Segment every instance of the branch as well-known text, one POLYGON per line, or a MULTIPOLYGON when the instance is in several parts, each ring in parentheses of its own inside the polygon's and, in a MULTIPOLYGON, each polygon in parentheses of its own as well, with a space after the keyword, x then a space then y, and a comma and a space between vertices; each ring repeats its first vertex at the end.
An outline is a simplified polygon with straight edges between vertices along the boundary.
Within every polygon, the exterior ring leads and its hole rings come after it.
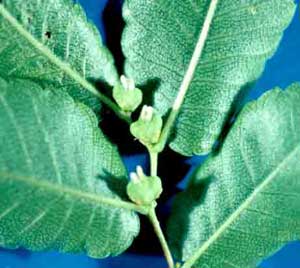
POLYGON ((174 262, 169 248, 163 233, 161 229, 160 224, 158 220, 155 212, 155 208, 153 207, 149 212, 148 216, 154 228, 154 230, 160 242, 169 268, 174 268, 174 262))

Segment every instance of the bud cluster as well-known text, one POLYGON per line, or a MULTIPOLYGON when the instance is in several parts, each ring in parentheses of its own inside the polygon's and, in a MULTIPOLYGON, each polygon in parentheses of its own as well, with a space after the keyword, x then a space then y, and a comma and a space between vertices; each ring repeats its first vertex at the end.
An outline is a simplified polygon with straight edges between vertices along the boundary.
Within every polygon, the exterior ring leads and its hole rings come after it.
POLYGON ((142 100, 142 94, 141 90, 135 87, 135 84, 133 79, 128 78, 123 75, 120 78, 120 83, 114 86, 113 91, 113 97, 119 106, 123 111, 131 113, 131 112, 135 111, 137 107, 141 104, 142 100))
POLYGON ((162 191, 162 186, 160 178, 156 176, 147 176, 145 175, 141 166, 137 166, 136 172, 134 172, 130 173, 130 181, 127 186, 127 193, 130 199, 137 204, 142 205, 151 205, 160 195, 162 191))
POLYGON ((131 134, 135 137, 142 143, 147 146, 152 145, 157 143, 160 137, 162 127, 163 123, 161 116, 156 112, 154 108, 150 106, 144 105, 141 112, 139 119, 135 122, 131 124, 130 128, 131 134))

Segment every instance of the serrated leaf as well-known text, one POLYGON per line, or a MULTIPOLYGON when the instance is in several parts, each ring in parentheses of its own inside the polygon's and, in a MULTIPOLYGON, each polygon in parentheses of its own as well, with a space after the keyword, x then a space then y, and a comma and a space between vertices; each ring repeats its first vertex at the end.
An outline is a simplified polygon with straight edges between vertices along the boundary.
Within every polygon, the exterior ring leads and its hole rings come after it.
POLYGON ((66 90, 75 98, 88 104, 94 108, 99 107, 99 100, 75 81, 65 72, 64 68, 69 68, 74 71, 84 79, 91 81, 99 80, 107 83, 111 85, 115 84, 118 78, 117 74, 111 54, 104 46, 101 41, 101 37, 95 26, 89 23, 81 7, 70 0, 49 0, 45 1, 35 0, 4 0, 0 7, 1 11, 0 18, 0 54, 1 58, 0 69, 0 76, 8 78, 21 78, 30 79, 36 81, 44 87, 50 84, 55 85, 56 89, 60 88, 66 90), (60 62, 61 66, 57 66, 53 61, 53 57, 60 62), (15 25, 11 20, 15 18, 20 25, 15 25))
POLYGON ((125 196, 125 190, 127 182, 125 169, 116 148, 109 143, 97 127, 97 119, 91 110, 81 103, 75 103, 65 91, 43 90, 37 85, 31 82, 23 80, 7 82, 0 80, 0 223, 0 245, 11 248, 22 247, 32 250, 59 250, 65 252, 84 252, 93 257, 102 257, 119 254, 129 246, 139 230, 139 221, 130 203, 122 201, 120 197, 125 196))
POLYGON ((175 202, 173 210, 174 214, 170 219, 169 230, 170 243, 179 258, 185 260, 189 260, 187 267, 194 263, 192 267, 219 268, 242 268, 254 265, 267 256, 273 253, 289 241, 299 238, 300 232, 300 167, 299 163, 300 155, 300 85, 295 84, 284 92, 279 89, 272 90, 258 100, 246 106, 238 118, 227 137, 219 154, 209 159, 194 175, 187 191, 179 195, 175 202))
MULTIPOLYGON (((243 94, 244 88, 257 79, 262 72, 265 62, 274 52, 282 35, 283 30, 287 27, 295 11, 295 5, 293 0, 234 0, 230 1, 219 0, 216 12, 212 22, 202 55, 186 97, 176 125, 175 136, 170 145, 173 150, 185 155, 204 154, 209 152, 220 133, 234 103, 243 94)), ((175 99, 180 85, 186 72, 206 16, 210 0, 184 0, 170 1, 126 0, 123 11, 123 15, 127 25, 124 32, 122 44, 126 58, 125 71, 128 76, 134 78, 138 84, 157 84, 154 95, 154 105, 162 115, 167 113, 175 99)))

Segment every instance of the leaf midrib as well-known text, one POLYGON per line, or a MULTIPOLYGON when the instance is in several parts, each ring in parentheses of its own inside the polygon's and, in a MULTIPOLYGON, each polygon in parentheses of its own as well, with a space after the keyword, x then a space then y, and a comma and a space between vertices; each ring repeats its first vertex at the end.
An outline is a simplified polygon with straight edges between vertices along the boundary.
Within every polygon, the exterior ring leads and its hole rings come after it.
POLYGON ((196 44, 189 63, 186 70, 181 83, 176 97, 173 103, 171 111, 162 130, 160 138, 158 142, 158 150, 160 150, 160 147, 164 148, 180 111, 189 88, 191 83, 194 78, 195 72, 201 58, 203 50, 205 46, 208 36, 211 25, 213 20, 215 16, 215 12, 217 8, 219 0, 211 0, 208 9, 206 16, 196 44))
POLYGON ((98 193, 94 193, 84 192, 62 184, 57 185, 48 181, 44 179, 31 176, 26 176, 15 174, 10 172, 0 171, 0 180, 13 180, 25 183, 30 185, 33 187, 42 189, 57 193, 67 194, 72 196, 77 199, 84 199, 94 204, 102 204, 112 206, 116 208, 121 208, 138 212, 142 211, 140 207, 132 203, 120 200, 102 196, 98 193))
POLYGON ((171 110, 179 111, 182 105, 190 85, 194 77, 195 72, 201 58, 203 50, 207 40, 209 33, 210 28, 216 11, 219 0, 211 0, 205 19, 196 44, 190 61, 184 76, 177 95, 171 110))
POLYGON ((251 194, 231 215, 216 231, 193 255, 186 261, 182 268, 190 268, 203 254, 227 229, 232 223, 236 221, 239 217, 251 204, 255 199, 268 184, 272 182, 272 181, 276 176, 289 162, 300 150, 300 144, 298 144, 278 165, 258 186, 251 194))

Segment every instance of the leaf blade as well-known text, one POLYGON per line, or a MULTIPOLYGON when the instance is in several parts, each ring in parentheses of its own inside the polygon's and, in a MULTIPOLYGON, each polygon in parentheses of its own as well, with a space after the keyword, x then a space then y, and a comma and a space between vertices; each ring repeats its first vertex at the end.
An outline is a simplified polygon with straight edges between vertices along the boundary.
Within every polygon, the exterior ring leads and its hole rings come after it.
MULTIPOLYGON (((263 69, 265 61, 273 54, 281 38, 283 30, 287 27, 294 13, 295 6, 293 1, 277 0, 271 1, 234 1, 230 3, 223 1, 219 2, 204 49, 193 80, 188 91, 176 124, 175 135, 170 144, 172 149, 184 155, 203 154, 208 153, 218 137, 227 118, 234 109, 234 105, 245 92, 244 88, 257 79, 263 69)), ((177 90, 186 71, 207 11, 210 1, 173 1, 163 2, 127 0, 124 5, 123 16, 127 24, 123 36, 122 44, 124 53, 126 57, 125 70, 128 76, 134 77, 137 83, 146 85, 156 81, 157 86, 154 90, 154 105, 164 116, 172 105, 177 94, 177 90)))
POLYGON ((39 83, 44 86, 51 84, 68 91, 74 98, 92 106, 94 108, 99 108, 99 100, 93 95, 102 95, 86 80, 93 81, 100 80, 112 86, 117 80, 117 74, 111 54, 102 44, 99 33, 93 25, 88 23, 83 11, 78 4, 74 5, 70 0, 53 0, 45 2, 35 1, 6 0, 1 6, 0 31, 0 39, 3 46, 1 51, 2 65, 0 69, 1 77, 30 79, 39 83))
MULTIPOLYGON (((185 227, 180 231, 184 233, 181 237, 173 238, 172 244, 176 249, 178 255, 185 259, 189 259, 185 267, 189 267, 194 263, 196 268, 202 265, 209 267, 230 267, 234 265, 238 267, 253 266, 264 257, 273 253, 286 243, 299 237, 300 229, 299 191, 300 185, 298 178, 300 174, 298 162, 300 151, 299 128, 296 123, 300 120, 300 111, 296 104, 300 97, 300 86, 296 83, 284 92, 277 89, 266 94, 259 100, 248 105, 238 118, 227 138, 219 154, 207 161, 205 165, 197 171, 186 193, 177 199, 175 215, 172 220, 183 224, 184 218, 189 217, 185 222, 185 227), (212 259, 214 253, 219 256, 212 259)), ((170 223, 170 234, 179 233, 178 228, 170 223)))
POLYGON ((0 139, 0 242, 2 246, 15 248, 21 246, 34 250, 54 249, 66 252, 84 252, 93 257, 102 257, 119 254, 129 246, 139 230, 139 224, 137 216, 134 212, 135 206, 121 199, 125 196, 126 172, 116 148, 109 143, 97 127, 97 120, 93 112, 84 105, 79 103, 75 103, 67 93, 48 89, 43 90, 37 85, 29 81, 19 80, 7 82, 0 80, 0 120, 1 124, 0 139), (111 183, 118 184, 118 191, 111 187, 111 183))

